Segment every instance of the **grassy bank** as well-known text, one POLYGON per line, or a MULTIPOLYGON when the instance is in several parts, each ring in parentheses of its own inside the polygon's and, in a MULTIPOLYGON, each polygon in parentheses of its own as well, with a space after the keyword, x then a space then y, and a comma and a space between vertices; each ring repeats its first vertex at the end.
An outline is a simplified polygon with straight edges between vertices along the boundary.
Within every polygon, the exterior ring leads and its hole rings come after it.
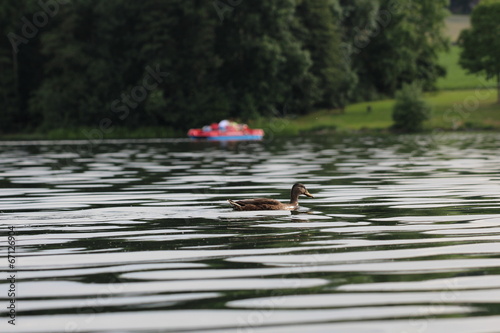
POLYGON ((446 68, 447 74, 446 76, 438 79, 435 86, 440 90, 466 89, 485 88, 495 87, 496 83, 494 79, 487 80, 485 76, 470 74, 459 65, 460 49, 458 46, 452 46, 448 52, 440 54, 439 64, 446 68))
MULTIPOLYGON (((294 135, 307 132, 317 132, 332 131, 343 132, 372 130, 384 131, 392 126, 392 108, 395 100, 383 100, 354 104, 347 107, 343 114, 337 111, 323 110, 304 116, 291 119, 270 119, 253 123, 252 125, 260 126, 273 135, 294 135)), ((497 94, 495 88, 484 89, 451 90, 425 94, 425 98, 433 109, 430 120, 426 122, 426 129, 430 130, 438 128, 446 130, 483 129, 495 129, 500 130, 500 105, 496 104, 497 94)))
MULTIPOLYGON (((252 127, 264 129, 267 136, 291 136, 303 133, 347 132, 370 131, 387 131, 392 125, 392 109, 395 102, 393 99, 359 103, 350 105, 342 112, 338 110, 320 110, 304 116, 289 118, 256 119, 248 124, 252 127)), ((466 89, 446 90, 425 94, 425 98, 432 107, 431 119, 424 124, 427 130, 437 129, 454 130, 477 129, 500 130, 500 105, 496 103, 497 99, 497 93, 495 88, 482 86, 483 81, 468 81, 472 85, 476 84, 477 88, 466 89)), ((185 137, 184 132, 158 127, 141 128, 133 130, 116 127, 105 133, 96 128, 58 129, 45 133, 22 134, 10 135, 1 139, 20 140, 53 139, 51 140, 74 139, 96 140, 120 138, 132 138, 185 137)))
POLYGON ((130 129, 116 126, 103 130, 97 126, 94 128, 85 127, 75 128, 66 128, 56 129, 45 132, 38 131, 31 133, 20 133, 3 135, 0 139, 5 140, 89 140, 95 142, 105 139, 120 139, 124 138, 131 139, 154 138, 181 137, 185 135, 184 131, 174 130, 169 128, 159 127, 143 127, 135 129, 130 129))

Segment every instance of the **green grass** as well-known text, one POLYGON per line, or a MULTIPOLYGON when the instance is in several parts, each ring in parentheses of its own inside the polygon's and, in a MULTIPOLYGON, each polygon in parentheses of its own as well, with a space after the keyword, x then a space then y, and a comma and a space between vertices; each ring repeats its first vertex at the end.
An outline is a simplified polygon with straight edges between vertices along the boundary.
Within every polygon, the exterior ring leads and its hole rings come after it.
POLYGON ((487 89, 475 89, 452 91, 444 91, 433 94, 427 94, 426 98, 433 108, 432 117, 427 123, 427 128, 458 129, 500 129, 500 106, 497 102, 497 91, 493 88, 487 89))
POLYGON ((322 111, 302 117, 296 120, 309 125, 300 128, 304 131, 313 130, 316 128, 335 127, 341 129, 353 130, 372 129, 383 129, 388 127, 392 123, 391 112, 394 101, 392 100, 382 100, 382 101, 358 103, 346 107, 344 113, 338 114, 327 111, 322 111), (368 107, 371 107, 371 112, 368 111, 368 107))
POLYGON ((128 138, 132 139, 149 138, 169 137, 180 136, 184 134, 165 127, 142 127, 135 129, 131 129, 115 126, 116 127, 111 127, 105 132, 98 128, 87 128, 63 129, 51 130, 43 135, 48 139, 81 139, 94 140, 98 141, 104 139, 111 139, 128 138))
POLYGON ((444 52, 440 55, 439 64, 445 67, 447 71, 447 77, 439 78, 437 82, 437 88, 441 90, 458 89, 471 89, 488 87, 495 87, 496 84, 494 80, 487 80, 484 75, 480 75, 468 74, 467 71, 460 67, 459 63, 460 49, 458 46, 452 46, 449 52, 444 52))
POLYGON ((368 129, 373 130, 382 130, 388 127, 392 124, 391 112, 394 101, 391 100, 382 101, 359 103, 348 106, 343 113, 338 110, 320 110, 306 115, 293 118, 280 118, 260 119, 249 123, 250 126, 256 128, 263 128, 266 134, 270 133, 281 136, 291 136, 307 132, 320 132, 336 130, 339 131, 356 131, 368 129), (367 112, 368 106, 371 106, 371 112, 367 112))
MULTIPOLYGON (((347 132, 370 130, 383 131, 389 129, 392 125, 392 110, 395 100, 381 100, 354 104, 347 107, 343 114, 336 110, 322 110, 303 116, 295 118, 284 118, 263 119, 249 124, 254 127, 264 128, 267 134, 288 136, 309 132, 323 133, 326 131, 347 132), (367 106, 371 106, 371 112, 367 112, 367 106)), ((442 91, 435 93, 427 93, 423 96, 432 107, 431 119, 425 123, 425 129, 430 130, 439 128, 445 130, 470 129, 500 129, 500 105, 496 104, 497 98, 496 89, 469 89, 465 90, 456 90, 442 91)))
POLYGON ((111 127, 105 132, 97 127, 93 128, 89 127, 69 128, 63 128, 46 131, 42 131, 31 133, 23 133, 2 135, 1 139, 6 140, 88 140, 98 142, 105 139, 116 139, 127 138, 132 139, 153 138, 180 137, 186 134, 183 132, 163 127, 142 127, 135 129, 131 129, 115 126, 117 127, 111 127))

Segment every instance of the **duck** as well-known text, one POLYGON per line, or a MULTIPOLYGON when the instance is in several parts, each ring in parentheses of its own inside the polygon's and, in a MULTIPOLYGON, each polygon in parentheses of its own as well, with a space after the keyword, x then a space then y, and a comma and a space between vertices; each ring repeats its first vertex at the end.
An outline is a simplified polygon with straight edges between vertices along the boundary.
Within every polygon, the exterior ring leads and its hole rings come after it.
POLYGON ((291 197, 289 203, 283 203, 277 200, 266 198, 259 198, 240 200, 237 201, 229 200, 228 201, 232 206, 234 210, 243 211, 272 210, 287 210, 291 211, 299 209, 298 198, 301 194, 314 199, 314 195, 310 194, 304 185, 300 183, 293 184, 291 191, 291 197))

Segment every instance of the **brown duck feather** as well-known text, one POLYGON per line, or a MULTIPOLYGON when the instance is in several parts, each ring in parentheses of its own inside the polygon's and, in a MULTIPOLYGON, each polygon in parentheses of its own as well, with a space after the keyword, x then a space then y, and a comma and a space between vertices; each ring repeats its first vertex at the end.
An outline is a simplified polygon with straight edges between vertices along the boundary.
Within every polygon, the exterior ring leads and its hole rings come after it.
POLYGON ((253 211, 254 210, 287 210, 296 209, 293 205, 289 204, 285 204, 273 199, 263 198, 254 198, 256 199, 237 200, 239 201, 228 200, 231 205, 237 210, 253 211))

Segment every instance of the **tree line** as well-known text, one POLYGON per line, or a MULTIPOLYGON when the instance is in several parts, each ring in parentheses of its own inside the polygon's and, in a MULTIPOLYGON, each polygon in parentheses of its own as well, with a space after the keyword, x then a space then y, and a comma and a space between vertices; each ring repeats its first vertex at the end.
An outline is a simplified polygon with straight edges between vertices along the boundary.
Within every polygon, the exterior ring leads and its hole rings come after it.
POLYGON ((349 103, 392 95, 405 83, 419 81, 425 89, 432 89, 437 78, 445 73, 437 63, 438 53, 447 47, 447 41, 442 33, 448 0, 272 0, 260 1, 238 0, 105 0, 3 0, 0 6, 0 94, 4 102, 0 111, 0 133, 116 125, 132 128, 139 126, 163 126, 182 130, 225 118, 247 119, 290 114, 305 114, 319 108, 342 108, 349 103))

